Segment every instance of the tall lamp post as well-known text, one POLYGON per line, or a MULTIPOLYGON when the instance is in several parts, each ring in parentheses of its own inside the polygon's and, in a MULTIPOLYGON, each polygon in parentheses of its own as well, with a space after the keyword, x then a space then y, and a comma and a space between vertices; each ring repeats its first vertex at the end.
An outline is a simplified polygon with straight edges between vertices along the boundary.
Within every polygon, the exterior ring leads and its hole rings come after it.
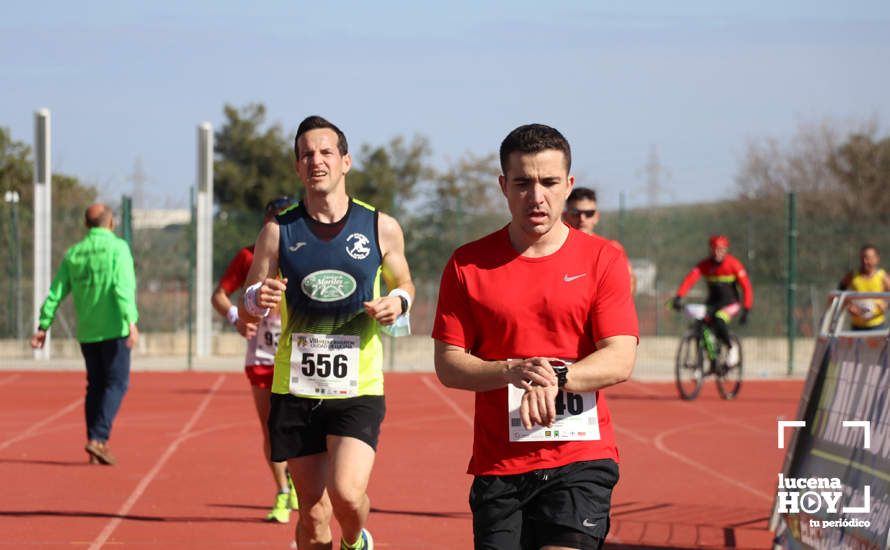
POLYGON ((4 195, 4 202, 10 205, 11 214, 10 237, 11 251, 13 255, 13 272, 11 277, 13 282, 11 302, 15 302, 14 315, 14 322, 13 324, 15 337, 20 340, 24 338, 22 319, 23 307, 23 299, 21 287, 22 268, 21 245, 20 247, 18 224, 18 204, 20 200, 19 192, 14 191, 6 191, 4 195))

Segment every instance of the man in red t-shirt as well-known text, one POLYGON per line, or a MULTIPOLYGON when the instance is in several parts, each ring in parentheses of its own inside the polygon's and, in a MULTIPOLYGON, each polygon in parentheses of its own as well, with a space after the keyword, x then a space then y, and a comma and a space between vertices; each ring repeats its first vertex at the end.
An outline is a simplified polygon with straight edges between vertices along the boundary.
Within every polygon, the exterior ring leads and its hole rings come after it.
MULTIPOLYGON (((229 296, 242 288, 253 261, 254 246, 250 245, 241 249, 232 260, 220 280, 210 299, 214 309, 231 323, 241 335, 247 339, 248 346, 245 357, 245 373, 250 383, 256 411, 262 427, 265 456, 273 476, 277 490, 275 502, 265 518, 269 521, 287 523, 290 518, 290 511, 298 508, 297 496, 288 478, 286 462, 275 462, 270 460, 270 444, 267 424, 270 408, 270 397, 274 365, 274 358, 281 329, 280 315, 276 313, 263 318, 260 323, 249 323, 239 319, 237 306, 231 303, 229 296)), ((269 202, 265 209, 265 221, 269 220, 294 202, 290 197, 282 196, 269 202)))
POLYGON ((724 235, 712 235, 709 239, 710 256, 700 261, 685 277, 678 288, 672 303, 674 309, 680 310, 682 306, 682 299, 695 284, 700 277, 704 276, 708 286, 708 294, 706 302, 708 319, 716 335, 726 348, 726 364, 730 367, 736 366, 740 358, 739 348, 731 341, 728 325, 733 317, 741 310, 740 324, 746 324, 749 312, 753 304, 753 289, 744 266, 737 258, 729 254, 729 238, 724 235), (741 306, 738 286, 741 286, 744 296, 744 302, 741 306))
POLYGON ((507 227, 455 250, 443 273, 434 329, 436 373, 445 386, 476 392, 473 452, 467 472, 475 476, 470 496, 476 548, 495 549, 539 548, 600 549, 608 531, 611 491, 618 478, 618 455, 610 414, 601 389, 627 380, 632 372, 638 339, 637 317, 631 297, 626 257, 606 239, 574 230, 559 220, 572 186, 570 145, 555 128, 533 123, 513 130, 501 144, 499 182, 512 216, 507 227))

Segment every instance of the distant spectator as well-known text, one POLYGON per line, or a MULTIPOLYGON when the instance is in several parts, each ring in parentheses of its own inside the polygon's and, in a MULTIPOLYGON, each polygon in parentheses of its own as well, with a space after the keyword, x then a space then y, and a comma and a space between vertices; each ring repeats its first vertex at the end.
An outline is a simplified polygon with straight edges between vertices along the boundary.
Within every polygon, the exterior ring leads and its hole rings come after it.
MULTIPOLYGON (((878 249, 872 244, 864 244, 860 250, 860 266, 858 270, 847 273, 839 285, 839 289, 859 292, 890 292, 890 276, 879 266, 880 260, 878 249)), ((887 301, 878 299, 861 299, 850 301, 849 310, 851 314, 851 324, 853 330, 875 330, 887 328, 885 312, 888 306, 887 301)))
POLYGON ((115 418, 128 387, 130 367, 131 350, 138 340, 136 297, 136 281, 133 258, 128 243, 113 233, 113 213, 105 204, 93 204, 85 211, 85 221, 88 232, 86 237, 66 252, 40 312, 39 328, 30 341, 34 349, 42 348, 60 302, 71 292, 73 297, 77 321, 77 336, 86 363, 87 381, 85 408, 88 441, 85 448, 91 464, 113 465, 116 461, 107 444, 115 418))

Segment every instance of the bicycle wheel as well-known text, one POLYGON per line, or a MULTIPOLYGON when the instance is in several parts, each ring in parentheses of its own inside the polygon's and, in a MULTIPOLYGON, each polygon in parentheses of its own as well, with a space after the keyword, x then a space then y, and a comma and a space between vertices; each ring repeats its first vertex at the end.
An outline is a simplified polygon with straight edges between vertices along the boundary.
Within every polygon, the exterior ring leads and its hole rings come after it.
POLYGON ((675 368, 675 381, 680 397, 685 400, 694 400, 698 395, 703 385, 703 354, 698 339, 694 333, 689 333, 681 338, 676 357, 675 368))
POLYGON ((741 345, 739 339, 734 335, 730 335, 731 342, 738 348, 738 361, 735 365, 731 366, 723 364, 718 372, 717 381, 718 390, 722 398, 728 400, 734 399, 738 394, 742 383, 743 373, 743 357, 741 345))

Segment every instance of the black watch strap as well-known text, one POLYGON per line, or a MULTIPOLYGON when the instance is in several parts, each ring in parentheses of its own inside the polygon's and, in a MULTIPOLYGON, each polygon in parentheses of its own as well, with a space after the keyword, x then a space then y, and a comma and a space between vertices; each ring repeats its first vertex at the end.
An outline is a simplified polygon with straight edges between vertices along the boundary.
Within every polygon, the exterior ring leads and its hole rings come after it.
POLYGON ((567 382, 567 377, 568 367, 564 366, 554 366, 553 369, 557 377, 558 385, 559 388, 563 388, 567 382))
POLYGON ((403 314, 407 313, 409 307, 409 303, 406 297, 400 295, 397 297, 399 297, 401 304, 401 311, 400 315, 405 315, 403 314))

